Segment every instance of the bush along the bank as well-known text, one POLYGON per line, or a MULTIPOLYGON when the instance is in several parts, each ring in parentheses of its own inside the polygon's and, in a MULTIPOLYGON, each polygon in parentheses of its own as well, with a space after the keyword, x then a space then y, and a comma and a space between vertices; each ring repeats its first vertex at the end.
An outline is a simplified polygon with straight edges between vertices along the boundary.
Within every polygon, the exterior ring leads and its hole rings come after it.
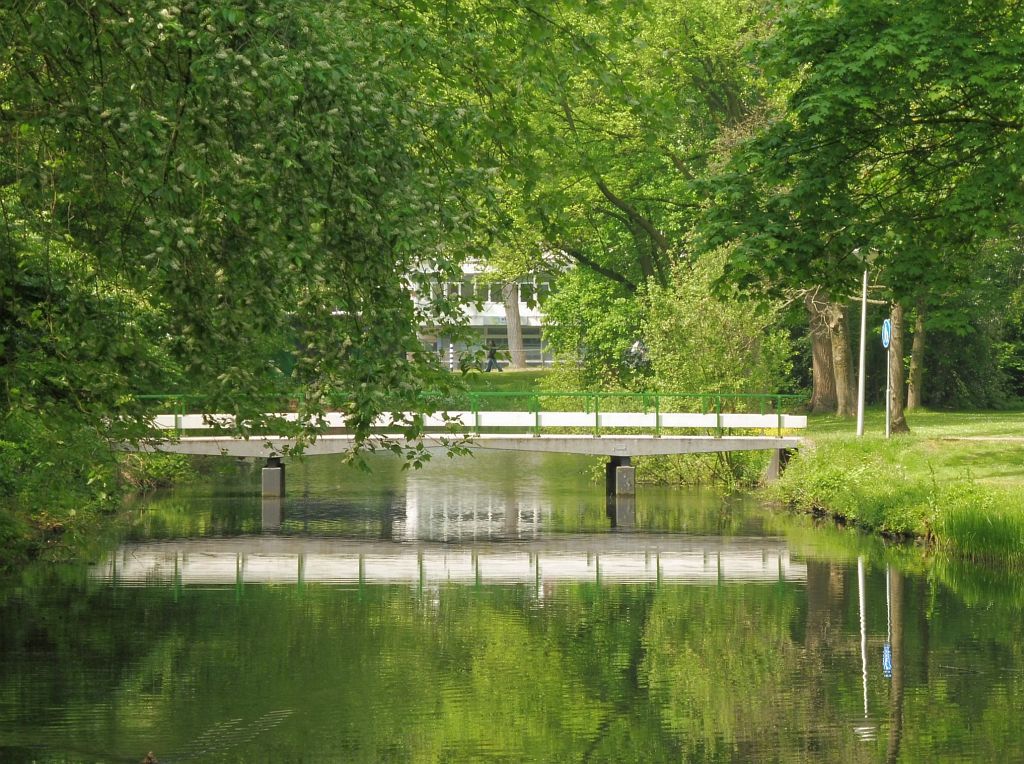
POLYGON ((188 480, 193 475, 187 456, 159 454, 121 454, 114 452, 104 438, 92 428, 65 426, 69 416, 34 417, 14 411, 4 420, 0 429, 0 552, 0 571, 16 567, 28 560, 44 555, 57 558, 76 557, 108 517, 115 512, 124 494, 152 489, 188 480))
POLYGON ((875 532, 901 537, 927 539, 952 555, 973 560, 1024 563, 1024 510, 1018 497, 1009 490, 980 483, 966 474, 954 476, 940 475, 919 464, 907 464, 922 457, 914 451, 912 438, 877 439, 871 438, 828 441, 806 449, 792 459, 781 480, 767 490, 770 496, 798 510, 824 513, 875 532))
POLYGON ((195 477, 196 471, 188 457, 180 454, 148 453, 126 453, 119 456, 119 475, 121 485, 127 490, 133 492, 142 492, 168 487, 189 481, 195 477))
POLYGON ((641 482, 674 485, 715 485, 726 491, 733 491, 753 488, 761 482, 767 468, 768 452, 750 451, 646 457, 636 460, 637 480, 641 482))

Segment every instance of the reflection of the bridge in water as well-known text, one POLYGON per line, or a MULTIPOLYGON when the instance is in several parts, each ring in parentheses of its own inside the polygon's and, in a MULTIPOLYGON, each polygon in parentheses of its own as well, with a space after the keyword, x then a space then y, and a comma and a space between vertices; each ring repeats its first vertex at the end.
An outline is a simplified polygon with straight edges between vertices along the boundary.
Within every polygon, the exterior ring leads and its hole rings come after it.
POLYGON ((264 536, 126 544, 92 570, 93 576, 122 586, 170 583, 177 585, 303 584, 401 583, 431 585, 446 583, 540 583, 565 581, 718 583, 723 582, 770 582, 806 579, 806 565, 791 560, 786 542, 776 539, 605 533, 548 538, 542 541, 477 543, 471 546, 425 543, 365 542, 337 539, 288 538, 264 536))
MULTIPOLYGON (((539 538, 556 509, 550 495, 538 489, 520 485, 500 491, 480 480, 461 484, 434 480, 428 475, 409 475, 399 491, 362 495, 356 500, 326 500, 299 495, 286 499, 267 497, 262 498, 262 529, 283 535, 317 533, 334 536, 345 525, 350 530, 372 531, 389 540, 462 542, 487 540, 532 539, 539 538)), ((609 496, 606 508, 611 527, 629 528, 635 524, 635 496, 609 496)), ((567 509, 585 513, 595 508, 593 503, 602 501, 599 494, 590 492, 563 500, 576 503, 567 509)))
MULTIPOLYGON (((215 539, 142 542, 124 545, 92 571, 94 576, 121 585, 168 583, 179 585, 399 583, 435 585, 443 583, 540 583, 564 581, 693 582, 805 580, 806 565, 791 561, 786 543, 779 539, 659 534, 627 531, 635 525, 634 497, 608 497, 607 513, 614 532, 572 535, 551 533, 544 526, 554 511, 551 496, 518 483, 505 492, 470 481, 462 485, 410 475, 401 491, 369 492, 357 502, 325 502, 315 499, 262 499, 262 535, 215 539), (352 538, 353 529, 358 535, 373 531, 373 537, 352 538)), ((597 497, 590 494, 566 499, 580 502, 581 511, 597 497)))
MULTIPOLYGON (((532 539, 541 534, 544 521, 552 516, 553 506, 549 496, 527 489, 502 492, 478 481, 458 485, 451 482, 431 480, 429 476, 409 475, 400 491, 373 492, 356 498, 327 500, 299 495, 286 499, 267 497, 262 498, 262 529, 284 535, 317 533, 335 536, 341 529, 370 531, 382 538, 407 541, 424 540, 454 542, 501 539, 532 539)), ((633 496, 626 500, 632 506, 633 496)))
POLYGON ((411 479, 406 483, 405 498, 405 516, 399 537, 411 540, 426 539, 445 541, 455 541, 513 537, 524 538, 538 537, 543 519, 551 516, 552 506, 550 500, 539 497, 524 496, 508 497, 475 483, 455 492, 449 484, 436 485, 427 480, 411 479))

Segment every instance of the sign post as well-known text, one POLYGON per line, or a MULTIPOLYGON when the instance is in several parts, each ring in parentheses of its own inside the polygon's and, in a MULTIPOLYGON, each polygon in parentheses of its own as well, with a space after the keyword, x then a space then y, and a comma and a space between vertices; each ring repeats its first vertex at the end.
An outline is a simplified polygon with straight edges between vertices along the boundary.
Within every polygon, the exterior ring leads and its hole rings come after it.
POLYGON ((885 319, 882 325, 881 336, 883 348, 887 350, 886 357, 886 370, 885 415, 885 437, 890 439, 890 416, 891 382, 890 347, 892 331, 891 319, 885 319))

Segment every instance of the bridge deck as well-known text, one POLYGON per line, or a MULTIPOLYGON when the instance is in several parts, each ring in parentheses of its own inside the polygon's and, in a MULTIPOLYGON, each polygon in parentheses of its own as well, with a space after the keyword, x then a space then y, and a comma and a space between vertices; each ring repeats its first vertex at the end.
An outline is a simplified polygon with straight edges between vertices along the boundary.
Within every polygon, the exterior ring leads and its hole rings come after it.
MULTIPOLYGON (((664 435, 657 437, 652 434, 636 435, 603 434, 599 436, 575 434, 483 434, 474 436, 464 444, 475 449, 561 453, 601 456, 626 456, 631 457, 661 455, 723 452, 750 450, 777 450, 798 448, 802 442, 800 437, 755 436, 664 435)), ((296 444, 294 439, 271 436, 254 436, 247 440, 226 436, 202 436, 188 435, 176 440, 153 441, 138 446, 138 450, 170 452, 197 455, 222 455, 240 457, 266 457, 285 453, 296 444)), ((345 434, 322 435, 304 449, 306 455, 343 454, 352 448, 354 436, 345 434)), ((426 446, 442 447, 441 435, 425 435, 422 440, 426 446)), ((404 436, 379 434, 373 437, 405 442, 404 436)), ((456 434, 447 439, 459 438, 456 434)))

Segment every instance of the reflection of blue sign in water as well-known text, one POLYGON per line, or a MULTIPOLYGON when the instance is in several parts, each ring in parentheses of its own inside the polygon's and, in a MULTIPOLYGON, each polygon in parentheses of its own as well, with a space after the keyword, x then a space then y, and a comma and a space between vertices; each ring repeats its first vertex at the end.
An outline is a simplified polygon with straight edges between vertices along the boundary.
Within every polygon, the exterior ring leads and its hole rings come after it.
POLYGON ((889 348, 892 331, 891 319, 885 319, 882 325, 881 336, 883 348, 889 348))
POLYGON ((887 642, 883 644, 882 664, 884 677, 891 678, 892 674, 892 659, 891 644, 887 642))

